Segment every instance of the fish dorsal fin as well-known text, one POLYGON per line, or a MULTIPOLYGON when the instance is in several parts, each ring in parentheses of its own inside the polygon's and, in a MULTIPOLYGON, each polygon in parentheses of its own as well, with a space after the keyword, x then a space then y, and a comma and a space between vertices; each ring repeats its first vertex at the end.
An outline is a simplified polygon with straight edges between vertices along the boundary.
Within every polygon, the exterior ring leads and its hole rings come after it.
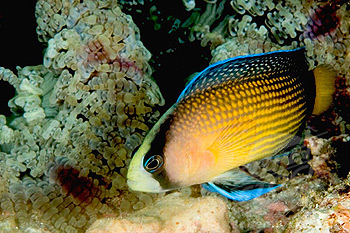
POLYGON ((276 184, 272 184, 265 182, 261 181, 250 176, 244 172, 238 169, 234 169, 220 175, 210 182, 203 184, 204 188, 212 192, 216 192, 224 196, 229 199, 236 201, 248 201, 252 199, 260 196, 280 186, 280 185, 276 184))
POLYGON ((294 58, 299 59, 300 57, 304 57, 305 48, 299 48, 294 50, 289 50, 273 51, 268 53, 260 54, 243 55, 216 62, 197 74, 187 85, 181 93, 177 101, 178 102, 192 95, 205 90, 213 87, 220 84, 225 78, 221 75, 229 70, 233 72, 228 77, 229 80, 235 79, 239 79, 243 77, 249 77, 249 76, 262 74, 267 69, 272 69, 276 71, 283 69, 290 63, 289 59, 294 58), (246 68, 246 64, 252 61, 256 61, 261 69, 252 71, 252 70, 246 68), (275 62, 271 63, 271 60, 280 62, 275 62), (280 60, 275 60, 278 58, 280 60))
POLYGON ((207 149, 212 152, 215 158, 216 163, 215 164, 216 169, 220 172, 226 171, 251 161, 250 151, 251 151, 253 145, 249 143, 250 138, 255 134, 255 127, 252 120, 247 118, 242 118, 228 125, 219 133, 214 137, 212 145, 207 149))

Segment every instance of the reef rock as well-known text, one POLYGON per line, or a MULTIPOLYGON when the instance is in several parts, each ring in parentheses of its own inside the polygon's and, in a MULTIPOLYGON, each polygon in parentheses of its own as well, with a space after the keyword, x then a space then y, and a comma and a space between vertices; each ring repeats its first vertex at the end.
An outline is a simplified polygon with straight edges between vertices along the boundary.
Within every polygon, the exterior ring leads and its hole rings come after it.
POLYGON ((208 196, 209 197, 198 198, 184 197, 178 193, 174 193, 163 197, 153 204, 132 214, 125 218, 106 218, 98 220, 86 231, 89 233, 112 232, 223 232, 230 232, 230 227, 228 223, 228 209, 226 203, 221 199, 208 196))
POLYGON ((326 196, 322 202, 315 208, 305 209, 298 214, 288 225, 286 232, 350 232, 350 192, 340 196, 333 195, 335 194, 326 196))

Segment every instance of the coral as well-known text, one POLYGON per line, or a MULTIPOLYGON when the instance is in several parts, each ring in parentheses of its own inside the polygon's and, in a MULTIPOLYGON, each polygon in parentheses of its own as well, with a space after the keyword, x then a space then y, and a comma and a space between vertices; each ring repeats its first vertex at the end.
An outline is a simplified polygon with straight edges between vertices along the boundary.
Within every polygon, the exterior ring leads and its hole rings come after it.
MULTIPOLYGON (((344 77, 341 77, 337 80, 336 85, 336 91, 334 99, 334 105, 338 110, 346 122, 350 122, 350 113, 348 110, 350 106, 350 80, 344 77)), ((347 129, 350 129, 349 125, 347 125, 347 129)))
POLYGON ((212 63, 231 57, 239 55, 252 54, 266 52, 283 49, 292 49, 303 46, 306 47, 308 59, 310 63, 310 68, 314 68, 318 65, 326 64, 331 66, 342 75, 348 75, 348 71, 350 66, 348 53, 349 43, 349 17, 348 4, 343 1, 335 1, 328 3, 322 3, 310 1, 292 0, 278 3, 271 1, 262 1, 252 0, 250 1, 210 1, 200 8, 196 8, 192 10, 192 14, 186 21, 182 22, 181 27, 190 28, 189 36, 190 41, 199 40, 202 46, 211 45, 212 55, 212 63))
MULTIPOLYGON (((16 89, 16 95, 9 102, 13 117, 0 116, 0 207, 1 213, 0 228, 10 232, 16 227, 22 231, 63 232, 93 232, 110 227, 121 230, 160 231, 168 229, 208 230, 208 224, 216 224, 218 231, 245 232, 299 231, 315 230, 312 225, 335 231, 348 230, 349 212, 349 179, 344 178, 349 172, 343 162, 349 146, 349 85, 350 75, 349 4, 345 1, 329 1, 325 2, 298 0, 279 1, 244 0, 233 1, 189 0, 167 2, 135 0, 129 1, 95 0, 74 1, 57 0, 39 0, 36 5, 37 31, 39 40, 47 44, 42 65, 19 68, 16 73, 0 67, 0 79, 7 81, 16 89), (309 120, 304 143, 309 149, 299 145, 289 156, 272 160, 266 159, 245 165, 240 168, 253 175, 283 185, 274 191, 248 202, 232 202, 202 189, 198 185, 180 190, 181 196, 129 192, 125 178, 132 153, 142 141, 145 134, 159 116, 158 107, 164 104, 164 100, 152 77, 151 61, 158 72, 166 66, 165 58, 177 54, 176 64, 185 59, 185 67, 178 66, 193 73, 200 70, 195 61, 205 68, 210 57, 204 54, 211 49, 211 63, 235 56, 301 47, 305 47, 310 70, 319 65, 331 66, 337 73, 337 88, 332 108, 321 116, 314 116, 309 120), (153 57, 140 40, 140 33, 132 18, 122 12, 138 15, 138 25, 151 34, 151 42, 155 43, 153 57), (198 209, 205 220, 200 221, 192 218, 198 209), (191 51, 196 46, 204 46, 203 50, 191 51), (186 60, 190 53, 195 58, 186 60), (178 216, 176 210, 183 210, 178 216)), ((175 78, 166 78, 175 82, 181 75, 174 71, 175 78)), ((172 76, 167 69, 161 76, 172 76)))
POLYGON ((140 210, 125 218, 114 218, 98 220, 86 231, 90 233, 107 232, 184 232, 231 232, 228 222, 228 209, 225 202, 218 198, 213 197, 193 198, 189 198, 179 193, 173 193, 157 200, 155 203, 141 210, 140 210))
POLYGON ((306 137, 304 142, 311 150, 313 157, 311 161, 309 161, 310 166, 314 169, 314 176, 324 180, 326 180, 330 183, 337 183, 339 180, 339 178, 344 178, 349 174, 349 169, 346 163, 347 150, 348 150, 350 138, 348 134, 339 134, 341 135, 331 137, 327 139, 314 136, 306 137))
POLYGON ((335 1, 331 1, 319 6, 315 9, 311 9, 310 19, 307 25, 306 29, 303 36, 308 37, 314 39, 317 37, 328 35, 333 33, 335 29, 339 26, 340 19, 337 15, 337 11, 339 10, 340 5, 344 3, 344 1, 337 0, 335 1))
POLYGON ((301 211, 287 224, 286 231, 289 232, 350 232, 350 208, 349 204, 350 200, 350 193, 346 193, 341 195, 334 194, 330 194, 323 197, 322 200, 318 200, 317 208, 313 207, 306 208, 301 211))
MULTIPOLYGON (((291 41, 303 33, 303 27, 307 22, 305 10, 300 1, 293 0, 277 3, 273 1, 253 1, 207 1, 206 9, 199 13, 198 10, 193 12, 191 17, 183 23, 183 26, 190 27, 191 31, 190 36, 191 40, 200 39, 202 46, 206 46, 207 44, 211 44, 211 49, 225 42, 231 37, 243 37, 247 35, 254 39, 257 35, 267 37, 272 41, 282 45, 289 41, 291 41)), ((186 3, 186 8, 189 9, 186 3)))
POLYGON ((300 208, 307 204, 312 203, 316 195, 325 190, 325 182, 320 180, 314 179, 309 176, 299 176, 286 182, 285 182, 281 188, 275 192, 269 193, 261 197, 252 200, 248 202, 227 202, 230 210, 230 224, 236 227, 241 232, 284 232, 285 226, 295 214, 299 212, 300 208))
POLYGON ((55 232, 82 232, 100 216, 107 214, 118 214, 141 208, 152 201, 155 196, 129 192, 126 183, 127 166, 134 150, 140 143, 151 125, 159 115, 155 108, 165 103, 157 86, 151 77, 151 69, 148 63, 151 55, 140 40, 139 30, 130 17, 121 12, 115 1, 46 1, 38 0, 36 8, 36 14, 38 25, 37 31, 40 40, 48 43, 44 56, 43 65, 18 68, 16 74, 4 68, 0 68, 0 77, 11 84, 16 90, 16 96, 8 102, 13 115, 10 119, 0 115, 0 158, 1 162, 0 171, 3 185, 0 194, 2 212, 15 216, 16 225, 22 230, 39 227, 41 222, 47 226, 47 230, 55 232))

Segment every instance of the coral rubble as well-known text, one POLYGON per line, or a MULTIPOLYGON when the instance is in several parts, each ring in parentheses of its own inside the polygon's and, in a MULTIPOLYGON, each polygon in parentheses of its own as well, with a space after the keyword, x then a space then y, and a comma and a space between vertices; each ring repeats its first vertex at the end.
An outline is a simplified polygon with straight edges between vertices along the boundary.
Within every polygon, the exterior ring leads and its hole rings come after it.
POLYGON ((17 227, 23 231, 28 227, 40 227, 40 222, 53 232, 82 232, 101 215, 125 213, 130 210, 139 209, 152 201, 154 195, 132 193, 128 191, 125 178, 132 151, 140 144, 150 125, 155 121, 159 114, 154 108, 164 104, 163 97, 151 77, 151 69, 148 63, 151 55, 141 42, 139 30, 130 17, 122 13, 115 1, 52 1, 39 0, 36 5, 37 31, 40 40, 48 44, 42 65, 17 68, 17 75, 4 68, 0 68, 0 77, 11 84, 16 90, 16 96, 10 100, 9 105, 13 114, 10 119, 0 115, 0 170, 2 187, 0 199, 2 213, 14 214, 17 227))
POLYGON ((342 194, 334 192, 329 194, 320 196, 323 198, 315 198, 315 200, 307 205, 292 218, 290 220, 286 225, 285 232, 349 232, 350 230, 350 193, 346 192, 342 194))
POLYGON ((228 222, 228 209, 224 201, 218 198, 212 197, 194 198, 190 198, 179 193, 173 193, 161 198, 151 205, 134 213, 126 218, 106 219, 97 220, 87 231, 88 233, 111 232, 180 232, 231 232, 228 222))

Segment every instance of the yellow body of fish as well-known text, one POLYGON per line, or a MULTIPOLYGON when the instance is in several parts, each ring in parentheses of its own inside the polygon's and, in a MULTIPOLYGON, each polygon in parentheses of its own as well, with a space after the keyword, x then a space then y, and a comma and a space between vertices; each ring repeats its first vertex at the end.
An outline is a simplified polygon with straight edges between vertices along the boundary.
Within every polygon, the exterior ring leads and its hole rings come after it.
MULTIPOLYGON (((128 174, 128 183, 131 188, 139 191, 156 192, 169 190, 175 188, 214 181, 228 171, 252 161, 275 155, 285 147, 298 132, 303 129, 307 116, 312 113, 317 91, 313 72, 309 71, 304 56, 304 49, 288 51, 282 51, 258 55, 240 57, 226 60, 215 64, 202 71, 186 88, 182 93, 177 102, 160 120, 148 134, 131 162, 128 174)), ((332 90, 329 90, 322 98, 330 98, 332 90)), ((321 104, 317 112, 328 107, 321 104)))
POLYGON ((267 75, 259 77, 254 81, 242 83, 238 80, 223 84, 199 94, 187 98, 180 102, 174 115, 174 119, 167 139, 169 143, 165 145, 164 152, 167 156, 166 169, 170 180, 185 185, 205 182, 224 172, 233 168, 264 157, 273 155, 282 149, 293 137, 304 122, 307 109, 305 91, 301 87, 296 78, 282 72, 283 76, 272 78, 267 75), (181 167, 173 165, 181 162, 181 167))

